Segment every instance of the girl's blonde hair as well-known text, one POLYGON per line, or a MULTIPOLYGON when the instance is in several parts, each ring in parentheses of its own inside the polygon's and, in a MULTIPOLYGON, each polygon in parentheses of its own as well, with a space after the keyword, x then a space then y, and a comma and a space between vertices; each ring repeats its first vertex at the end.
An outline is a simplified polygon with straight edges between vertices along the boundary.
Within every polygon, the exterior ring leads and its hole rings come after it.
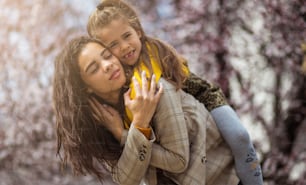
POLYGON ((152 53, 156 60, 160 65, 162 69, 162 74, 164 78, 174 83, 177 88, 181 88, 184 80, 186 79, 187 75, 186 71, 183 70, 183 65, 187 65, 183 57, 178 54, 174 48, 162 41, 158 39, 150 37, 146 35, 135 10, 127 3, 121 0, 102 0, 94 12, 90 15, 87 27, 88 34, 92 37, 99 39, 98 31, 108 25, 112 21, 118 19, 122 19, 128 22, 131 27, 137 31, 141 33, 142 37, 140 38, 142 45, 141 53, 138 62, 143 61, 146 66, 150 69, 152 68, 149 58, 149 52, 146 44, 154 48, 158 53, 152 53))

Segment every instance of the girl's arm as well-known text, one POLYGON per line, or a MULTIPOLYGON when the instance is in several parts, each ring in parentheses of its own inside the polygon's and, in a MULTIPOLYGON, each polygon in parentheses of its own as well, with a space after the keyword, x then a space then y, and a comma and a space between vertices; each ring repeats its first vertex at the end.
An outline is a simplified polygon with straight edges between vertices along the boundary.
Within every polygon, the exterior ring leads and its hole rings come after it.
POLYGON ((190 72, 190 73, 189 77, 185 80, 183 88, 184 91, 190 94, 196 98, 198 100, 205 105, 205 106, 209 111, 213 110, 213 109, 223 105, 227 105, 227 102, 225 97, 220 87, 214 85, 205 80, 204 80, 197 76, 193 73, 190 72))

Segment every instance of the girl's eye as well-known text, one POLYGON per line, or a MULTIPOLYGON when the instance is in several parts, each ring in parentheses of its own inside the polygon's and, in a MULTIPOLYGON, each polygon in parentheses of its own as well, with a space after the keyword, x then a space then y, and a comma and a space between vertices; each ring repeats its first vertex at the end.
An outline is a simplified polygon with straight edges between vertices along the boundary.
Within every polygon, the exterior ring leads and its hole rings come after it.
POLYGON ((109 49, 110 47, 111 49, 116 47, 117 45, 117 43, 113 43, 109 45, 109 49))
POLYGON ((130 34, 126 34, 125 37, 126 38, 130 37, 132 35, 130 34))

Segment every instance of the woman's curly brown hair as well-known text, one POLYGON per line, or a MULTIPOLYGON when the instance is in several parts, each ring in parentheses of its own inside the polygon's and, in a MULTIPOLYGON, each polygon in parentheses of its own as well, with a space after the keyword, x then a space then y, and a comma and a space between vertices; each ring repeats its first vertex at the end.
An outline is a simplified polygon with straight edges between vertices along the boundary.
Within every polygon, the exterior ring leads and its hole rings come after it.
POLYGON ((98 40, 87 37, 79 37, 70 41, 62 51, 56 58, 55 63, 55 72, 53 82, 53 101, 56 119, 57 143, 57 152, 64 164, 70 163, 72 166, 75 173, 78 174, 92 173, 98 176, 99 180, 103 180, 103 173, 94 165, 94 161, 98 161, 101 164, 106 164, 112 166, 119 158, 122 152, 122 149, 119 143, 107 129, 97 123, 93 116, 88 102, 89 94, 87 93, 87 89, 80 75, 80 71, 78 63, 78 58, 81 51, 88 43, 93 42, 101 44, 98 40))

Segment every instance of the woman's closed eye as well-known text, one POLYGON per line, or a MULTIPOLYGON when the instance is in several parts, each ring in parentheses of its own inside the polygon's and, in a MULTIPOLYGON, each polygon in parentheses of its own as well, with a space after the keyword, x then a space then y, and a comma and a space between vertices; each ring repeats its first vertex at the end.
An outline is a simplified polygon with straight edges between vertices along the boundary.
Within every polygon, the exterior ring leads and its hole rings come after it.
POLYGON ((111 52, 109 51, 105 51, 107 52, 104 52, 102 56, 103 58, 103 59, 107 60, 111 58, 113 56, 111 52))
POLYGON ((97 72, 99 67, 97 63, 94 63, 90 65, 88 72, 91 74, 93 74, 97 72))

